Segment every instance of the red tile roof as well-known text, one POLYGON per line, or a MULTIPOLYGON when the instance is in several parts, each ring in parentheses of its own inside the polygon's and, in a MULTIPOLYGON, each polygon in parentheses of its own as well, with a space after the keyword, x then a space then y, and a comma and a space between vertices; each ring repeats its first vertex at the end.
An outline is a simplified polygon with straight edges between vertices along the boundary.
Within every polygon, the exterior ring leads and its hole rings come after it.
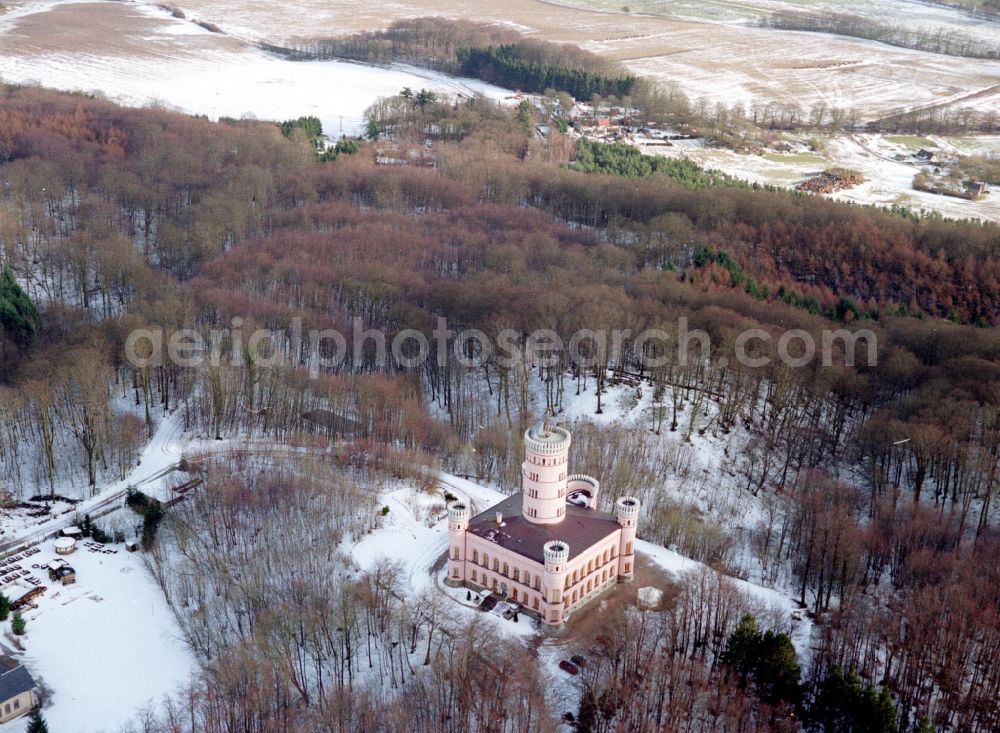
POLYGON ((568 543, 571 560, 614 533, 620 528, 614 515, 568 504, 563 521, 556 524, 533 524, 522 516, 522 492, 517 492, 476 516, 470 521, 469 532, 539 563, 544 563, 543 546, 547 541, 558 540, 568 543), (502 512, 502 525, 497 525, 496 512, 502 512))

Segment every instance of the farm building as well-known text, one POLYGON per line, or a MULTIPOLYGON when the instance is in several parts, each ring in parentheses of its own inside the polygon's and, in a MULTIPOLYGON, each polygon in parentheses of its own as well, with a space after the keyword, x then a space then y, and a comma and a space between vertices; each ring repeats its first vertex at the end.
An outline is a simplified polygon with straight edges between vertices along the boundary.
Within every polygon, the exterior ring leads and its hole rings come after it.
POLYGON ((618 498, 614 515, 596 510, 600 482, 586 475, 568 475, 568 456, 572 437, 566 429, 539 424, 525 432, 525 460, 522 465, 522 490, 473 518, 468 505, 460 500, 449 505, 449 536, 448 585, 495 591, 502 599, 538 616, 547 627, 560 627, 567 617, 616 583, 632 581, 634 574, 634 544, 640 504, 635 497, 618 498))
POLYGON ((0 723, 7 722, 30 712, 39 703, 38 686, 25 668, 17 661, 3 655, 0 659, 0 723))
POLYGON ((973 198, 978 198, 985 195, 989 192, 988 185, 984 182, 980 182, 970 181, 965 184, 965 187, 969 195, 973 198))

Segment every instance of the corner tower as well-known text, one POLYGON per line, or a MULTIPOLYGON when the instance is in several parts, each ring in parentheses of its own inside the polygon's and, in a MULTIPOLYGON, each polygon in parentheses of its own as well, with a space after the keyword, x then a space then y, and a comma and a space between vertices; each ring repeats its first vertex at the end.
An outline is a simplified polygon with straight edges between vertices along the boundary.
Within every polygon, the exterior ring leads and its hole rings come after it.
POLYGON ((619 561, 618 576, 619 582, 629 582, 634 579, 634 547, 637 529, 637 523, 641 505, 637 498, 629 496, 618 498, 615 504, 615 513, 618 523, 622 527, 621 534, 621 543, 619 549, 619 561))
POLYGON ((448 570, 445 582, 451 586, 462 586, 465 580, 466 540, 466 530, 468 529, 471 517, 471 508, 465 501, 458 500, 451 503, 448 507, 448 534, 449 538, 448 561, 448 570))
POLYGON ((535 524, 553 524, 561 522, 565 516, 566 506, 567 473, 568 457, 571 440, 570 433, 561 427, 552 427, 541 423, 526 431, 524 438, 525 446, 525 459, 522 465, 523 517, 529 522, 535 524))
POLYGON ((569 548, 568 544, 559 540, 546 542, 543 547, 544 567, 544 609, 542 621, 548 626, 559 626, 563 621, 564 604, 563 597, 563 590, 566 583, 569 548))

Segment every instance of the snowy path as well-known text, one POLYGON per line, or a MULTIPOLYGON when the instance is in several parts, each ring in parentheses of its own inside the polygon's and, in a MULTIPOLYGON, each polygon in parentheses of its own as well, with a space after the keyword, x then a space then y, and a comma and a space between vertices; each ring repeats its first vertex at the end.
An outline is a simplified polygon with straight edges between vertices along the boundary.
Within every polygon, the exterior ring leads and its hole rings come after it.
POLYGON ((124 479, 105 487, 89 498, 79 503, 74 510, 58 517, 45 520, 35 525, 19 528, 8 526, 6 538, 0 546, 0 555, 8 554, 12 550, 38 543, 50 535, 74 523, 76 517, 86 514, 97 515, 104 510, 121 503, 130 487, 141 488, 161 479, 177 468, 181 455, 181 441, 182 426, 180 413, 176 412, 161 420, 152 438, 143 450, 138 464, 124 479))

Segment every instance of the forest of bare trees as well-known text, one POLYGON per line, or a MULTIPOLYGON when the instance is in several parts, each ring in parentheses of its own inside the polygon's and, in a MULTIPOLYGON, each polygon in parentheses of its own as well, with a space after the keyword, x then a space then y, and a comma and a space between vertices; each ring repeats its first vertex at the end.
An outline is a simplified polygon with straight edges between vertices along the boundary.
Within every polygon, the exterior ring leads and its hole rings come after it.
MULTIPOLYGON (((267 557, 249 559, 252 527, 308 523, 331 538, 370 527, 369 495, 355 490, 371 467, 413 480, 424 466, 472 474, 508 489, 516 484, 522 429, 542 411, 559 417, 569 396, 587 389, 597 411, 610 384, 633 384, 658 395, 646 423, 633 431, 593 426, 574 434, 583 463, 648 506, 641 531, 735 575, 789 585, 823 632, 803 681, 814 686, 836 663, 893 692, 905 731, 924 713, 943 729, 989 731, 997 726, 998 584, 994 578, 1000 433, 997 227, 888 212, 784 193, 717 188, 694 191, 665 179, 624 179, 560 168, 514 114, 446 104, 468 129, 434 144, 434 168, 377 165, 374 144, 326 163, 267 123, 216 124, 159 111, 128 110, 81 96, 5 87, 0 95, 0 261, 39 310, 38 330, 0 373, 0 485, 15 498, 79 486, 81 495, 122 476, 162 417, 171 412, 186 430, 212 439, 244 434, 294 446, 334 437, 317 412, 347 417, 359 427, 335 452, 337 471, 260 464, 225 471, 165 526, 157 573, 169 598, 184 611, 185 634, 205 659, 205 678, 147 723, 146 731, 361 729, 381 715, 433 731, 450 715, 456 730, 482 729, 502 705, 506 730, 548 730, 542 702, 530 696, 535 668, 504 652, 512 696, 458 684, 486 661, 472 652, 465 635, 432 633, 433 620, 408 618, 387 577, 333 581, 348 566, 330 543, 306 559, 294 555, 301 536, 274 543, 267 557), (221 346, 233 347, 236 331, 338 328, 351 339, 352 318, 391 337, 407 327, 430 334, 437 318, 496 337, 510 330, 519 360, 464 366, 455 355, 412 368, 378 361, 369 346, 312 375, 307 353, 283 337, 269 345, 286 358, 281 366, 260 366, 248 350, 218 365, 132 364, 124 358, 127 336, 137 328, 227 330, 221 346), (775 337, 758 348, 771 356, 778 334, 792 327, 814 334, 829 328, 870 329, 878 339, 877 366, 858 348, 856 364, 749 367, 730 357, 739 333, 755 327, 775 337), (657 495, 665 475, 686 490, 710 482, 769 503, 770 510, 754 526, 731 527, 700 520, 683 498, 657 495), (647 326, 674 328, 681 317, 708 334, 713 356, 646 369, 632 339, 647 326), (546 366, 532 361, 526 335, 543 327, 567 338, 580 329, 627 329, 631 334, 586 367, 564 354, 546 366), (703 436, 732 439, 732 479, 693 477, 689 446, 703 436), (351 690, 366 668, 423 690, 421 698, 351 690), (694 263, 703 246, 721 250, 764 290, 751 294, 719 260, 694 263), (244 701, 253 718, 226 719, 231 699, 244 701), (292 558, 311 567, 304 582, 291 576, 292 558), (278 586, 258 588, 262 561, 278 586), (280 607, 260 607, 260 596, 283 595, 280 607), (412 654, 396 647, 431 637, 412 654), (427 716, 411 701, 436 700, 427 716), (321 487, 338 486, 338 503, 321 487)), ((771 710, 680 658, 660 676, 705 694, 677 701, 691 716, 732 708, 739 723, 713 722, 691 730, 779 729, 771 710)))

